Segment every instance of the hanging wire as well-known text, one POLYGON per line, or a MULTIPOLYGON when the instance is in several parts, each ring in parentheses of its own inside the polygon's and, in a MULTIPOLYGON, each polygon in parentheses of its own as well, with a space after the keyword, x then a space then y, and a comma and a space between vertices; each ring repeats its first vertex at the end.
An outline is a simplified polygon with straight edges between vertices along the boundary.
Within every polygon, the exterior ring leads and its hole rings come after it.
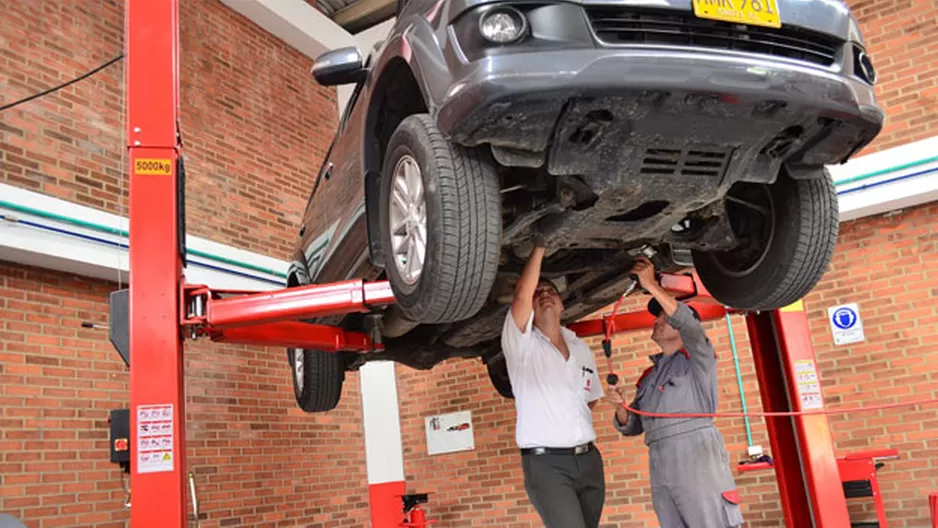
POLYGON ((33 100, 58 91, 87 78, 124 58, 122 53, 97 67, 73 79, 61 84, 52 87, 35 94, 8 104, 0 106, 0 111, 4 111, 33 100))
MULTIPOLYGON (((117 224, 118 232, 123 232, 122 226, 124 218, 125 203, 124 190, 126 163, 127 137, 127 118, 126 83, 124 80, 126 77, 127 63, 125 61, 122 66, 121 87, 121 128, 119 148, 121 153, 121 160, 118 168, 119 188, 118 203, 117 224)), ((119 247, 115 249, 117 256, 117 263, 116 270, 117 274, 118 290, 122 289, 122 261, 123 249, 119 247)), ((129 247, 129 228, 128 231, 128 249, 129 247)), ((129 248, 128 250, 128 260, 129 258, 129 248)), ((124 44, 126 48, 126 41, 124 44)))

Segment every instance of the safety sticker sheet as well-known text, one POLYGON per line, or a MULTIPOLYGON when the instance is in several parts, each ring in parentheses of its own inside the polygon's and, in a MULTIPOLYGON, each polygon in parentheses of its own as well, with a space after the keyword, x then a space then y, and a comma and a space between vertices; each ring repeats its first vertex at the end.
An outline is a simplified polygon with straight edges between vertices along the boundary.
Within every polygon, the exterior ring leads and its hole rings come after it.
POLYGON ((142 473, 150 473, 172 471, 174 467, 174 417, 172 404, 165 404, 161 405, 146 405, 137 407, 137 472, 142 473))

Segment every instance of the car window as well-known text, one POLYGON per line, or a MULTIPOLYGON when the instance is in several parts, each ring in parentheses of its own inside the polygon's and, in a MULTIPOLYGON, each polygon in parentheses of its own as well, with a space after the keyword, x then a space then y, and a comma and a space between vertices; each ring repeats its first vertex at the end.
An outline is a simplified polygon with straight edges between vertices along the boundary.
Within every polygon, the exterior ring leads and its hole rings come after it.
MULTIPOLYGON (((356 85, 346 104, 338 124, 337 130, 333 137, 333 140, 325 156, 316 178, 307 206, 308 207, 320 186, 325 175, 331 168, 331 156, 336 145, 344 130, 353 110, 358 98, 362 91, 365 83, 365 79, 356 85)), ((371 54, 366 58, 363 66, 366 68, 370 67, 371 59, 371 54)))
MULTIPOLYGON (((348 120, 353 110, 359 96, 367 80, 367 75, 366 78, 357 83, 345 106, 343 113, 340 119, 336 136, 341 135, 345 128, 348 120)), ((363 60, 363 68, 367 70, 370 68, 372 59, 373 53, 368 53, 363 60)))
POLYGON ((309 198, 306 207, 308 209, 317 191, 321 184, 325 174, 331 165, 331 156, 339 135, 335 135, 331 144, 327 152, 324 157, 321 165, 315 180, 314 185, 309 195, 309 198))
POLYGON ((356 86, 349 98, 346 104, 339 122, 338 131, 337 129, 336 137, 340 136, 344 130, 355 105, 364 85, 364 82, 359 82, 356 86))

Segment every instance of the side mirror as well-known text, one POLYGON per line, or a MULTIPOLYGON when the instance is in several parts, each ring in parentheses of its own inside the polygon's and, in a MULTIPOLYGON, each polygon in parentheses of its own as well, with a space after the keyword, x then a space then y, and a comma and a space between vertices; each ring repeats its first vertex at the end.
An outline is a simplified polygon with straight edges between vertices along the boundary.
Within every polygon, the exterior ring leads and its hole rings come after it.
POLYGON ((317 58, 312 69, 313 76, 320 85, 327 86, 333 86, 358 83, 365 78, 367 71, 362 65, 362 57, 356 47, 346 47, 324 53, 317 58))

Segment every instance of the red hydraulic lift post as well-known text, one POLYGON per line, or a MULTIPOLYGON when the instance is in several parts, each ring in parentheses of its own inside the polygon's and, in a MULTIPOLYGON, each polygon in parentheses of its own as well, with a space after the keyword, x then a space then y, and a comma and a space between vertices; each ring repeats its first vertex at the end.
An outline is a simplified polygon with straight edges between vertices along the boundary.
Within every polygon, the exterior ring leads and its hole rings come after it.
MULTIPOLYGON (((802 526, 804 519, 813 519, 813 526, 820 528, 851 526, 827 415, 814 415, 765 418, 770 440, 786 526, 802 526)), ((806 313, 802 300, 776 311, 747 315, 747 324, 763 405, 764 411, 810 411, 824 408, 819 376, 806 313)))
POLYGON ((183 263, 178 217, 180 205, 178 174, 178 0, 127 0, 125 5, 127 140, 130 157, 129 171, 130 273, 129 298, 131 465, 131 526, 138 527, 187 526, 187 511, 185 495, 185 413, 183 347, 179 323, 180 287, 183 263))

